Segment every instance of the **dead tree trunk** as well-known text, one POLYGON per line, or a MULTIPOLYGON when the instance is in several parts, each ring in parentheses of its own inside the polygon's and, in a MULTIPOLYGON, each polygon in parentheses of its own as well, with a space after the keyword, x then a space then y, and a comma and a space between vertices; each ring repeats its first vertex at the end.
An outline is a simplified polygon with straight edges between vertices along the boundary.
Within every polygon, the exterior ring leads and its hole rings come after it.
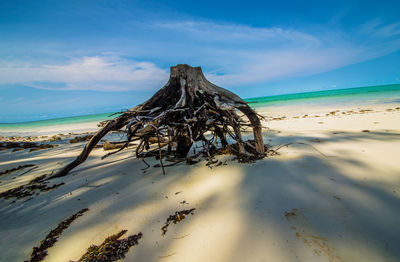
POLYGON ((218 138, 222 148, 230 147, 232 153, 237 155, 239 159, 244 156, 255 158, 264 157, 264 145, 262 135, 262 127, 258 115, 237 95, 227 90, 210 83, 204 76, 200 67, 193 67, 181 64, 171 68, 170 78, 167 84, 157 92, 147 101, 125 112, 118 117, 107 122, 104 127, 95 134, 85 147, 82 152, 75 160, 55 174, 54 177, 64 176, 75 167, 85 161, 93 148, 108 132, 126 127, 127 140, 126 147, 132 139, 141 141, 136 149, 136 153, 138 157, 148 156, 155 152, 161 153, 163 146, 169 146, 167 153, 172 154, 180 158, 185 158, 194 143, 202 141, 204 145, 204 153, 209 156, 214 145, 218 138), (240 128, 245 125, 249 126, 253 129, 254 141, 243 141, 240 128), (149 148, 149 139, 153 137, 158 137, 158 148, 149 148), (250 124, 236 114, 236 110, 240 111, 248 118, 250 124), (237 146, 231 145, 226 140, 227 135, 235 141, 237 146), (168 143, 160 144, 160 138, 168 143))

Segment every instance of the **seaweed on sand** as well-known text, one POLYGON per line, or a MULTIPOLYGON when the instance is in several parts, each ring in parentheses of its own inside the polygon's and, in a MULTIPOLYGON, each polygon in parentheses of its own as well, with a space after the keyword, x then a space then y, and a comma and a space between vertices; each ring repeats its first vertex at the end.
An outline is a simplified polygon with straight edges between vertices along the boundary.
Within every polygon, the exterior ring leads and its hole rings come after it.
POLYGON ((0 142, 0 150, 14 149, 12 150, 14 151, 18 151, 26 149, 30 149, 30 152, 44 149, 53 148, 58 145, 30 142, 0 142))
POLYGON ((0 176, 3 175, 11 173, 15 171, 16 171, 29 167, 33 167, 36 165, 32 164, 28 164, 24 165, 21 165, 15 168, 10 169, 0 172, 0 176))
POLYGON ((94 136, 92 135, 87 135, 85 136, 77 136, 69 141, 71 143, 76 143, 84 141, 88 141, 94 136))
POLYGON ((64 182, 50 186, 48 186, 47 176, 49 175, 45 174, 40 176, 39 176, 32 180, 27 184, 16 187, 0 193, 0 198, 3 198, 8 199, 14 197, 18 199, 33 195, 40 192, 44 192, 52 190, 59 187, 60 186, 65 184, 64 182))
POLYGON ((76 262, 108 262, 115 261, 121 259, 125 257, 125 252, 126 254, 133 245, 138 245, 138 240, 143 237, 141 232, 137 234, 129 236, 123 239, 118 239, 127 232, 127 230, 123 230, 118 233, 114 235, 108 237, 104 240, 102 244, 98 245, 93 245, 88 248, 86 253, 76 262))
POLYGON ((58 237, 62 234, 64 230, 68 228, 73 221, 82 215, 89 210, 88 208, 84 208, 73 215, 64 220, 60 222, 56 228, 50 231, 45 238, 45 239, 41 241, 39 246, 38 247, 34 247, 29 260, 24 261, 27 262, 33 262, 42 261, 47 255, 48 254, 47 249, 48 249, 53 246, 58 241, 58 237))
POLYGON ((175 214, 169 216, 166 221, 164 225, 161 229, 162 231, 162 235, 165 235, 168 229, 168 226, 172 223, 176 224, 177 223, 184 219, 188 214, 192 214, 193 216, 195 208, 193 208, 191 209, 179 211, 176 211, 175 214))

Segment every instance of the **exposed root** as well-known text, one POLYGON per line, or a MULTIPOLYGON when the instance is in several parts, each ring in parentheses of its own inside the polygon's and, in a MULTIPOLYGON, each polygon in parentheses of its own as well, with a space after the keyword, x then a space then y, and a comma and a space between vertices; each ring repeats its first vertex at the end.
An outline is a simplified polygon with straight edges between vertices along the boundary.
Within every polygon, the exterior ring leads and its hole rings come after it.
POLYGON ((152 156, 157 156, 165 174, 163 157, 182 159, 188 158, 188 154, 193 145, 199 142, 203 144, 201 151, 211 162, 217 148, 223 149, 232 148, 231 153, 235 155, 240 162, 250 162, 264 157, 266 152, 262 136, 262 128, 259 115, 249 107, 247 103, 238 96, 227 90, 210 83, 204 76, 200 67, 191 67, 187 65, 178 65, 171 68, 171 74, 168 83, 145 102, 123 113, 114 119, 102 123, 103 128, 98 131, 90 140, 81 153, 74 161, 56 173, 55 178, 67 175, 69 171, 86 160, 92 150, 107 133, 125 128, 126 142, 115 151, 107 154, 103 158, 118 152, 127 147, 131 141, 139 141, 135 151, 137 159, 152 156), (248 142, 243 139, 242 132, 248 128, 252 128, 254 140, 248 142), (236 148, 229 143, 236 143, 236 148))

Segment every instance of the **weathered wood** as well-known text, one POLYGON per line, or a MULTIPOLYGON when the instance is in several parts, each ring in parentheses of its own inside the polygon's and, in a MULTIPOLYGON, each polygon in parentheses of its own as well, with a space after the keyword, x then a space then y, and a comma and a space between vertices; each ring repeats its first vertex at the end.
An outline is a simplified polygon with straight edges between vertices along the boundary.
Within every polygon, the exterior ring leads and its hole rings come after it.
POLYGON ((101 129, 94 135, 86 145, 79 156, 72 162, 56 173, 52 176, 49 178, 61 177, 67 175, 71 170, 85 161, 93 149, 104 136, 108 133, 113 130, 117 130, 123 127, 126 123, 127 118, 126 115, 123 115, 111 121, 110 121, 101 129))
POLYGON ((243 106, 237 108, 245 114, 248 118, 252 125, 253 132, 256 149, 259 153, 264 153, 265 151, 262 134, 262 126, 260 120, 255 112, 247 105, 243 106))
POLYGON ((133 138, 140 141, 136 149, 137 156, 158 154, 162 158, 161 148, 167 145, 168 149, 167 154, 173 154, 180 158, 185 158, 193 144, 198 141, 204 141, 206 155, 210 157, 210 147, 215 147, 216 139, 219 139, 223 148, 229 146, 226 136, 230 136, 238 145, 236 154, 245 155, 247 160, 249 155, 259 158, 264 156, 264 147, 261 122, 257 114, 237 95, 227 90, 210 83, 204 76, 200 67, 192 67, 188 65, 178 65, 171 68, 170 78, 166 85, 154 94, 150 99, 139 105, 130 109, 115 119, 102 123, 103 127, 94 135, 77 158, 53 176, 55 177, 64 176, 71 170, 86 160, 90 152, 96 145, 108 132, 126 127, 127 140, 126 147, 133 138), (254 147, 257 151, 247 152, 245 147, 250 143, 243 141, 240 130, 244 120, 237 115, 235 110, 239 110, 249 119, 254 135, 254 147), (151 149, 149 141, 157 137, 158 147, 157 152, 151 149), (207 137, 206 133, 212 133, 211 139, 207 137))

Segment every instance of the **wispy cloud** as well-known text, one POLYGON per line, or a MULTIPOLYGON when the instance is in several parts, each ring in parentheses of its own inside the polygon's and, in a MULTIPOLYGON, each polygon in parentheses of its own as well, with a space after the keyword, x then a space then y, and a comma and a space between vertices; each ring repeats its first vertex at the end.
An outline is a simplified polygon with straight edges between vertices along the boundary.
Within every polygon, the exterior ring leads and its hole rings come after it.
POLYGON ((361 61, 366 58, 361 55, 365 47, 359 47, 348 39, 332 39, 331 34, 327 40, 325 36, 303 32, 298 30, 275 27, 267 28, 259 28, 242 25, 197 21, 181 21, 177 22, 162 22, 151 25, 161 30, 166 34, 178 37, 183 43, 189 43, 186 53, 188 58, 194 55, 189 53, 195 51, 200 58, 196 60, 204 63, 205 67, 213 70, 206 73, 210 79, 220 85, 231 87, 268 81, 280 78, 310 75, 333 69, 361 61))
POLYGON ((334 69, 353 62, 358 50, 344 50, 336 49, 314 50, 302 50, 286 50, 278 52, 271 52, 259 53, 255 52, 247 57, 248 63, 242 64, 235 68, 235 71, 229 70, 223 70, 222 74, 217 70, 208 74, 207 77, 211 80, 220 85, 237 86, 242 86, 251 83, 264 82, 276 79, 300 76, 310 75, 334 69))
POLYGON ((193 38, 200 39, 205 42, 214 42, 218 41, 223 42, 228 42, 234 45, 236 40, 242 43, 256 42, 266 44, 287 44, 304 45, 316 47, 321 43, 318 38, 310 34, 294 30, 279 28, 281 27, 275 27, 265 28, 253 27, 237 24, 220 23, 197 21, 192 20, 190 21, 168 22, 162 22, 153 24, 152 26, 185 34, 193 38))
MULTIPOLYGON (((278 79, 311 75, 327 71, 381 56, 400 48, 400 23, 383 24, 380 20, 375 20, 353 30, 312 30, 304 31, 298 29, 277 27, 254 27, 246 25, 208 21, 201 21, 193 20, 183 20, 153 21, 134 29, 143 37, 124 45, 115 42, 119 39, 114 39, 113 46, 103 47, 102 54, 118 48, 120 55, 78 56, 65 62, 33 64, 0 60, 0 85, 22 84, 44 89, 117 91, 130 90, 153 90, 161 87, 168 80, 168 69, 160 66, 160 60, 164 64, 179 62, 202 66, 207 76, 217 84, 228 88, 242 86, 246 84, 266 83, 278 79), (122 57, 136 57, 140 55, 146 62, 137 62, 122 57), (357 34, 357 39, 352 35, 357 34)), ((87 48, 88 53, 94 53, 87 48)))
POLYGON ((387 38, 398 36, 400 36, 400 22, 386 23, 383 22, 382 19, 375 19, 373 20, 368 22, 362 25, 360 29, 360 33, 362 33, 366 35, 374 37, 387 38))
POLYGON ((149 62, 137 62, 117 57, 95 56, 93 57, 87 57, 75 58, 65 63, 37 65, 30 65, 26 63, 18 63, 0 62, 0 85, 21 84, 44 89, 81 90, 116 91, 133 90, 144 90, 157 88, 165 82, 168 78, 168 73, 154 64, 149 62))
MULTIPOLYGON (((398 40, 399 23, 386 24, 380 23, 372 24, 364 29, 356 28, 344 30, 326 28, 322 30, 312 30, 304 31, 279 27, 261 28, 242 25, 189 20, 173 22, 162 21, 151 26, 164 30, 165 35, 177 37, 188 46, 188 50, 202 56, 197 61, 204 61, 204 65, 211 70, 206 74, 210 79, 220 85, 231 87, 240 86, 244 84, 265 83, 272 80, 311 75, 327 71, 382 56, 399 49, 398 40), (367 29, 375 34, 368 36, 368 41, 364 41, 366 37, 358 37, 367 29)), ((191 57, 191 53, 186 53, 187 57, 191 57)))

